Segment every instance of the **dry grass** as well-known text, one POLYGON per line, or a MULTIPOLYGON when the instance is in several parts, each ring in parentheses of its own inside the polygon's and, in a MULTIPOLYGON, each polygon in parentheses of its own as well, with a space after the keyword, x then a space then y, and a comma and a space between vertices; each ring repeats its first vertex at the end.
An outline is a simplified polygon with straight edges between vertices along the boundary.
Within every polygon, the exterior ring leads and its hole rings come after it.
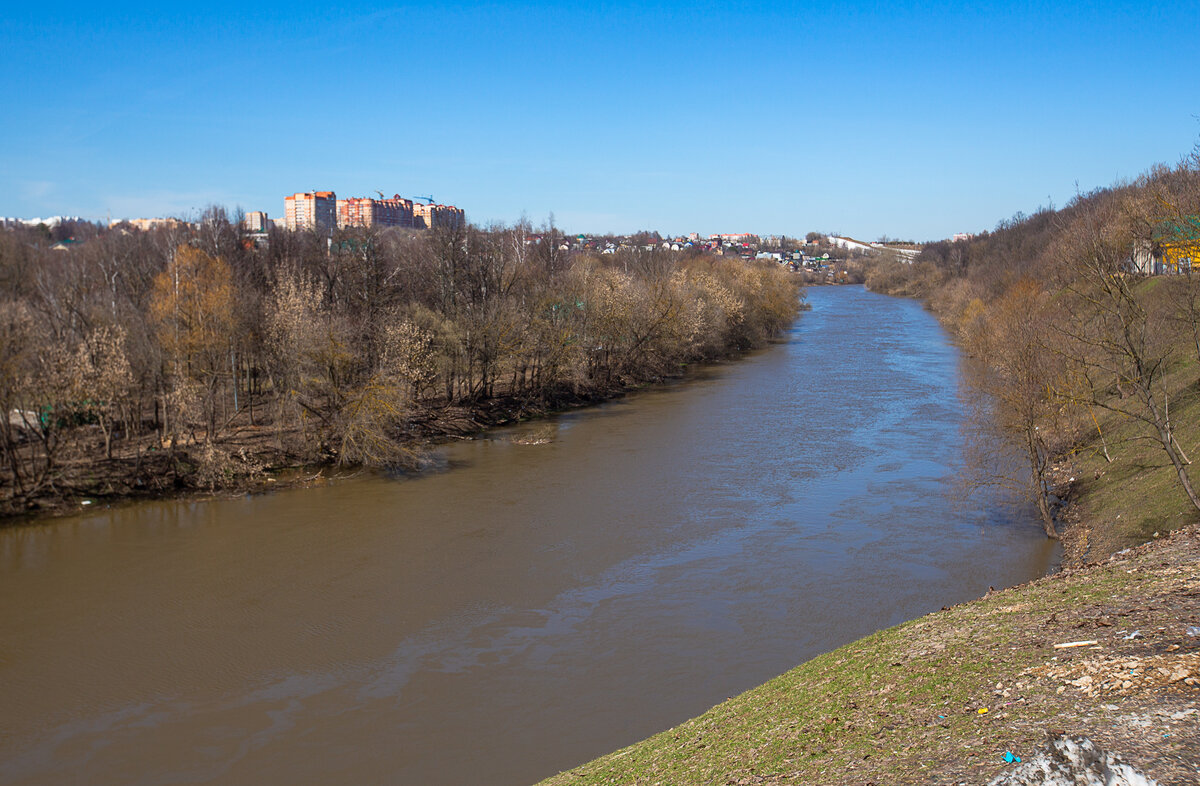
MULTIPOLYGON (((1060 478, 1072 477, 1065 546, 1068 565, 1102 559, 1115 552, 1200 521, 1200 513, 1191 506, 1165 453, 1155 441, 1148 439, 1146 425, 1110 412, 1098 411, 1098 419, 1112 462, 1106 460, 1101 440, 1094 431, 1059 468, 1060 478)), ((1200 424, 1200 386, 1195 361, 1178 362, 1166 383, 1178 393, 1170 399, 1171 417, 1176 424, 1200 424)), ((1200 429, 1177 426, 1177 437, 1187 455, 1194 460, 1200 459, 1200 429)), ((1200 485, 1200 463, 1189 468, 1194 487, 1200 485)))

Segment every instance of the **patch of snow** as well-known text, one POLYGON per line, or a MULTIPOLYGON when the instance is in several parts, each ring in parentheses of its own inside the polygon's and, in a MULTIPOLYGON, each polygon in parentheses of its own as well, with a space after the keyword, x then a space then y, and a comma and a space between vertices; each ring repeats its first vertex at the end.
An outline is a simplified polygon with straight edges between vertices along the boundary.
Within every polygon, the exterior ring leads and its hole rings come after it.
POLYGON ((1087 737, 1057 737, 1035 756, 1030 758, 1007 773, 998 776, 989 782, 989 786, 1158 786, 1157 782, 1149 778, 1134 767, 1121 760, 1119 756, 1099 748, 1087 737))

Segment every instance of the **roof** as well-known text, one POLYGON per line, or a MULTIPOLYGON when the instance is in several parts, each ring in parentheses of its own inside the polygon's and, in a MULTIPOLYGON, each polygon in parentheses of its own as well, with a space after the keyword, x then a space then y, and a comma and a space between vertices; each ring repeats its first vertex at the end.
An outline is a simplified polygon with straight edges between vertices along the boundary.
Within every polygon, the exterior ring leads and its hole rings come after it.
POLYGON ((1177 220, 1173 219, 1161 222, 1156 228, 1153 235, 1155 241, 1185 240, 1190 241, 1200 240, 1200 216, 1190 216, 1177 220))

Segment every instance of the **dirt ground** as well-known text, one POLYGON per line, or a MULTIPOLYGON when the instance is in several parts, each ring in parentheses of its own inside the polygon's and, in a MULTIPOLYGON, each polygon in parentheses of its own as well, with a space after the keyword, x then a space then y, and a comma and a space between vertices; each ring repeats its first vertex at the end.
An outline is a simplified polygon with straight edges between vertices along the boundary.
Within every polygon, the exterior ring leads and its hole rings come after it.
MULTIPOLYGON (((1006 645, 1027 652, 1031 664, 997 681, 991 702, 1000 708, 992 734, 997 738, 1007 737, 1028 756, 1037 749, 1030 744, 1052 734, 1081 735, 1114 752, 1164 784, 1200 784, 1200 534, 1193 528, 1119 554, 1102 563, 1090 565, 999 596, 1015 595, 1014 603, 998 607, 1010 632, 1006 645), (1068 603, 1048 613, 1043 602, 1024 606, 1020 597, 1038 594, 1066 596, 1068 603)), ((977 783, 994 774, 994 761, 981 768, 951 761, 939 768, 946 781, 977 783)))

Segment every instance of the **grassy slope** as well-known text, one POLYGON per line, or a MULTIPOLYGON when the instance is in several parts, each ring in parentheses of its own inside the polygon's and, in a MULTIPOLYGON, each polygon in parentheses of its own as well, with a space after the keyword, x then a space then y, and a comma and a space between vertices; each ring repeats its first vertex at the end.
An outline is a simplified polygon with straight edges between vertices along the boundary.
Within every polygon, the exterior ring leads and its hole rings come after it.
MULTIPOLYGON (((1200 519, 1181 488, 1175 471, 1161 447, 1145 437, 1147 430, 1143 424, 1112 412, 1097 410, 1096 414, 1112 461, 1105 459, 1101 440, 1093 430, 1069 462, 1070 472, 1076 479, 1071 491, 1070 529, 1067 534, 1068 556, 1076 562, 1102 558, 1123 548, 1143 543, 1157 532, 1163 534, 1200 519)), ((1168 378, 1169 387, 1179 392, 1169 400, 1172 419, 1176 424, 1200 424, 1200 392, 1195 361, 1189 360, 1177 364, 1168 378)), ((1177 437, 1188 456, 1198 463, 1189 468, 1193 486, 1200 489, 1200 428, 1179 427, 1177 437)))

